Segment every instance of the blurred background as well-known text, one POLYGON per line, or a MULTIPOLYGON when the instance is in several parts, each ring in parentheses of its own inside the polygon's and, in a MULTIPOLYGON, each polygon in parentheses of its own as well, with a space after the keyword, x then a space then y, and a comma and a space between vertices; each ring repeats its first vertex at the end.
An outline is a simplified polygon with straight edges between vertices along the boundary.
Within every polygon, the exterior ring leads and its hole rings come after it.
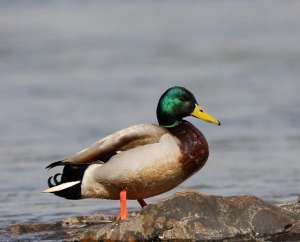
MULTIPOLYGON (((169 194, 186 189, 221 195, 253 194, 272 202, 297 199, 299 193, 300 119, 300 48, 300 1, 292 1, 125 1, 11 1, 0 1, 0 166, 0 227, 17 222, 55 220, 68 215, 87 214, 95 212, 117 212, 119 201, 91 200, 71 201, 40 192, 47 187, 48 172, 44 168, 49 162, 58 160, 83 148, 111 132, 139 123, 156 123, 156 104, 163 91, 172 85, 181 85, 191 90, 208 112, 222 120, 223 126, 218 127, 189 118, 206 136, 210 145, 210 159, 203 169, 169 194)), ((153 202, 168 196, 164 194, 149 200, 153 202)), ((131 209, 137 208, 138 204, 134 201, 130 203, 131 209)))

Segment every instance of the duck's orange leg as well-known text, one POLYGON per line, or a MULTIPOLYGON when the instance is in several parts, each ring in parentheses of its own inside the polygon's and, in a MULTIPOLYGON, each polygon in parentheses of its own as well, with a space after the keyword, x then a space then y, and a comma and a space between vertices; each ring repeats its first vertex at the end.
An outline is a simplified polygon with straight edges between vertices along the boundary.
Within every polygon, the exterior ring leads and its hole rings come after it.
POLYGON ((120 193, 120 220, 124 220, 128 219, 128 214, 127 203, 126 192, 127 194, 126 190, 122 190, 120 193))
POLYGON ((146 206, 147 206, 147 204, 143 199, 139 199, 137 200, 142 208, 146 206))

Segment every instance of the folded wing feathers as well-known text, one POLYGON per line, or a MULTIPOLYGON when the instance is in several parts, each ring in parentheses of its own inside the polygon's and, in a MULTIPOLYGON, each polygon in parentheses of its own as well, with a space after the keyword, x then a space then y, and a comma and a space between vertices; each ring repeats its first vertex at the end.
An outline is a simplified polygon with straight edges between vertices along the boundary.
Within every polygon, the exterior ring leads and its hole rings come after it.
MULTIPOLYGON (((129 148, 132 148, 137 145, 142 145, 149 142, 157 142, 162 135, 167 132, 165 129, 160 127, 156 125, 148 124, 141 124, 139 125, 135 125, 122 130, 118 131, 99 140, 90 146, 82 150, 67 158, 67 162, 73 164, 81 164, 96 163, 97 160, 101 160, 102 156, 113 155, 118 151, 129 148)), ((49 167, 51 168, 59 165, 63 165, 65 161, 60 161, 50 164, 49 167)))

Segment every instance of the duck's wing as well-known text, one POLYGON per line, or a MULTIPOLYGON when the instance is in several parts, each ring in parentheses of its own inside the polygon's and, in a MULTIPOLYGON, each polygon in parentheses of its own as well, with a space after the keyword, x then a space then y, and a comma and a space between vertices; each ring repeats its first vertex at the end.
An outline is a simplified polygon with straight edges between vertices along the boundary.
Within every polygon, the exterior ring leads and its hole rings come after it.
POLYGON ((158 142, 162 135, 168 132, 166 129, 154 124, 142 124, 138 125, 135 125, 122 130, 118 131, 99 140, 90 146, 72 155, 61 161, 58 161, 50 164, 47 168, 52 168, 56 166, 68 164, 80 165, 81 164, 90 164, 95 163, 100 161, 105 162, 117 153, 123 151, 139 146, 158 142))
POLYGON ((82 179, 81 191, 83 197, 100 197, 108 199, 118 199, 120 190, 126 187, 128 199, 140 199, 150 197, 166 191, 181 183, 186 176, 186 171, 182 169, 182 162, 183 155, 181 151, 181 141, 170 133, 167 133, 162 136, 158 142, 139 146, 112 156, 108 162, 102 165, 94 164, 88 167, 82 179))

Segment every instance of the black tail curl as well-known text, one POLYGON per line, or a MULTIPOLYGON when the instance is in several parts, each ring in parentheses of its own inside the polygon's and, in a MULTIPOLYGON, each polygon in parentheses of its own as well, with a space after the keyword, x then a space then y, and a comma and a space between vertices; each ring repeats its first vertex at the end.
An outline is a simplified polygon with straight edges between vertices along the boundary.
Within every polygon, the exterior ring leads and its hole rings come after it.
MULTIPOLYGON (((68 182, 83 180, 82 179, 85 171, 89 165, 90 164, 78 165, 64 164, 63 161, 59 161, 53 163, 46 167, 50 169, 56 166, 60 165, 64 165, 64 167, 62 173, 57 173, 53 176, 48 177, 48 186, 49 188, 68 182)), ((55 195, 66 198, 67 199, 71 199, 75 200, 77 199, 81 199, 81 182, 73 186, 60 191, 54 192, 55 195)))
POLYGON ((66 163, 65 162, 64 160, 59 160, 61 161, 57 161, 50 164, 45 168, 48 169, 49 169, 49 170, 57 166, 62 166, 66 163))

